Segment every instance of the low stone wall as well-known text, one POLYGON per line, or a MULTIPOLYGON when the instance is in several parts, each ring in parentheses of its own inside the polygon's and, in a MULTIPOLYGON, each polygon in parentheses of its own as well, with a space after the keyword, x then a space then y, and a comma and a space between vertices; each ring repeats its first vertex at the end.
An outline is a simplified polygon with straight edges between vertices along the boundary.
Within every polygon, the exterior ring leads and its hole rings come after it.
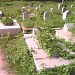
POLYGON ((20 32, 21 29, 18 23, 16 22, 11 26, 6 26, 1 23, 0 24, 0 35, 5 35, 9 33, 12 35, 14 35, 20 32))

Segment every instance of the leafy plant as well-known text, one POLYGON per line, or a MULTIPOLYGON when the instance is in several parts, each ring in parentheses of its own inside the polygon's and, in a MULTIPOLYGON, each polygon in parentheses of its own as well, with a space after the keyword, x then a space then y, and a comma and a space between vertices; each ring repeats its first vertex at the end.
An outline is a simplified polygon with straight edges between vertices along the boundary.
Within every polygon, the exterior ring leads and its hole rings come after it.
POLYGON ((13 20, 7 17, 3 17, 2 19, 2 23, 6 25, 7 26, 9 26, 13 24, 13 20))
POLYGON ((28 20, 30 19, 26 20, 23 22, 23 26, 25 26, 27 28, 33 28, 34 26, 34 21, 32 20, 28 20))

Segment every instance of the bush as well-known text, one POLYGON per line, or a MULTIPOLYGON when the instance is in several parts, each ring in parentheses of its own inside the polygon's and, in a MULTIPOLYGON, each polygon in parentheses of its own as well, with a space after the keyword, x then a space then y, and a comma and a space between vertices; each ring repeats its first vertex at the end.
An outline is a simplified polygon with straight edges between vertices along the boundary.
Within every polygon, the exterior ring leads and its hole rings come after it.
POLYGON ((30 19, 23 21, 23 26, 25 26, 27 28, 33 28, 34 26, 34 21, 32 20, 28 20, 30 19))
POLYGON ((11 26, 9 25, 13 24, 13 20, 7 17, 3 17, 2 19, 2 23, 6 25, 7 26, 11 26))

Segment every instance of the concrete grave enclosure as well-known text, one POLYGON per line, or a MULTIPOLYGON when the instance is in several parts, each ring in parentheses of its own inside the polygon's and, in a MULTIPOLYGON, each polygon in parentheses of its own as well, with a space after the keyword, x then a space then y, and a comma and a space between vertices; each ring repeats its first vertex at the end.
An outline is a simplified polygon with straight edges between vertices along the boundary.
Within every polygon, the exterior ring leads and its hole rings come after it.
POLYGON ((63 29, 57 30, 55 30, 56 32, 55 36, 58 38, 62 38, 66 40, 64 41, 69 41, 67 40, 71 41, 74 41, 75 39, 74 40, 73 35, 69 30, 73 28, 74 24, 72 23, 65 23, 63 29))
POLYGON ((12 21, 14 22, 12 26, 5 26, 4 24, 0 23, 0 27, 1 25, 0 29, 0 33, 1 37, 3 35, 12 34, 10 35, 15 35, 19 33, 21 29, 18 23, 14 20, 12 21))

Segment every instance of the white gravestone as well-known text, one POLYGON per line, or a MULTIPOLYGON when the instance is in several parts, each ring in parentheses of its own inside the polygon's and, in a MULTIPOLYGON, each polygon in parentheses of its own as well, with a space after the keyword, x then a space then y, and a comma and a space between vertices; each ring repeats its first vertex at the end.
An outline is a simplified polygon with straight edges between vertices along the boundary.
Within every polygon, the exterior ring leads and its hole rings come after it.
POLYGON ((58 5, 58 9, 61 9, 62 7, 62 3, 59 3, 58 5))
POLYGON ((28 8, 31 8, 32 6, 32 4, 28 5, 28 8))
POLYGON ((53 12, 54 8, 51 8, 50 12, 53 12))
POLYGON ((62 13, 64 13, 66 11, 66 7, 63 7, 62 9, 62 13))
POLYGON ((1 18, 3 14, 1 10, 0 13, 0 18, 1 18))
POLYGON ((23 15, 23 20, 30 18, 29 17, 29 16, 28 12, 24 12, 23 15))
POLYGON ((71 5, 71 8, 73 8, 73 5, 71 5))
POLYGON ((67 20, 66 19, 69 13, 69 10, 65 11, 62 15, 63 20, 67 20))
POLYGON ((75 23, 66 23, 63 28, 64 31, 67 31, 73 28, 74 24, 75 23))
POLYGON ((49 18, 49 13, 48 12, 44 12, 43 19, 45 20, 48 16, 49 18))
POLYGON ((35 10, 38 10, 40 8, 38 7, 37 6, 35 10))
POLYGON ((43 4, 41 4, 40 3, 39 8, 43 7, 43 4))

